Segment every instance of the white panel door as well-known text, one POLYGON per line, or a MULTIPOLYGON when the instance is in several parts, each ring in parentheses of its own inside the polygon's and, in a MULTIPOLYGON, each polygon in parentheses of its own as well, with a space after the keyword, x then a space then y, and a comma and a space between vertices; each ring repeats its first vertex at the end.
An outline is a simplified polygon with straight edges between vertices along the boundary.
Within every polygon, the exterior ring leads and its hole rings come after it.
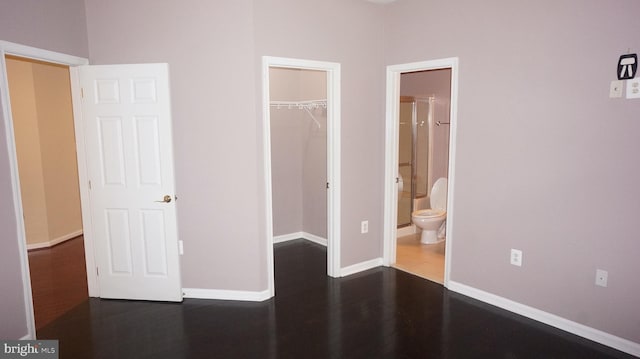
POLYGON ((90 181, 90 211, 100 294, 102 298, 172 301, 182 301, 175 201, 171 115, 167 64, 138 64, 128 65, 83 66, 78 69, 83 94, 82 107, 88 176, 90 181))

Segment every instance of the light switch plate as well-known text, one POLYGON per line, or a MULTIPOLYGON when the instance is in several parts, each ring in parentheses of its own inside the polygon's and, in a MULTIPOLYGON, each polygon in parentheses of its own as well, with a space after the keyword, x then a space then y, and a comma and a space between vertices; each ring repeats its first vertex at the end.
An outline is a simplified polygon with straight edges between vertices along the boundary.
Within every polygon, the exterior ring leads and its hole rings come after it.
POLYGON ((627 80, 627 82, 626 87, 627 85, 626 97, 627 99, 640 98, 640 78, 634 78, 636 79, 631 79, 627 80))
POLYGON ((621 80, 613 80, 615 81, 611 81, 610 88, 610 92, 609 97, 612 98, 618 98, 622 97, 623 89, 623 81, 621 80))

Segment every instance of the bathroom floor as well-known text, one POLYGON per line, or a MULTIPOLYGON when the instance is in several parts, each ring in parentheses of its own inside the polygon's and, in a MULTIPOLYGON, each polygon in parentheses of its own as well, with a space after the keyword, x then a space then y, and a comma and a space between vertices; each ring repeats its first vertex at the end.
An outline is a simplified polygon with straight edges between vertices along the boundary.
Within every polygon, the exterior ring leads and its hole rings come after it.
POLYGON ((401 270, 441 284, 443 284, 444 280, 445 241, 435 244, 425 245, 420 243, 420 233, 397 237, 396 262, 394 267, 401 270))

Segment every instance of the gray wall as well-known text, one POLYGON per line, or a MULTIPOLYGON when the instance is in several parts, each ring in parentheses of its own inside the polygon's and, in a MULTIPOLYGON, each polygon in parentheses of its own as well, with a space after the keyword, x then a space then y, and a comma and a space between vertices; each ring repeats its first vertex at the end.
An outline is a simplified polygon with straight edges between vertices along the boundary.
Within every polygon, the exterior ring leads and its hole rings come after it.
MULTIPOLYGON (((13 0, 0 3, 0 39, 83 57, 88 57, 87 40, 85 22, 84 3, 80 0, 55 0, 42 2, 38 0, 13 0)), ((11 339, 18 339, 28 334, 25 307, 24 291, 15 217, 8 158, 5 127, 3 124, 0 128, 0 177, 0 192, 5 200, 0 202, 0 242, 2 246, 0 253, 0 322, 0 338, 11 339)), ((0 121, 5 121, 0 113, 0 121)))
POLYGON ((405 0, 388 7, 386 29, 386 64, 395 64, 457 56, 460 62, 459 107, 455 191, 455 213, 451 280, 471 286, 635 342, 640 344, 640 281, 636 278, 640 270, 637 218, 640 213, 640 140, 640 100, 608 99, 609 83, 615 78, 617 58, 630 48, 637 53, 640 49, 638 40, 640 3, 633 0, 616 1, 574 0, 532 2, 494 1, 437 1, 405 0), (596 268, 609 270, 608 288, 594 286, 596 268), (523 267, 509 265, 510 248, 523 249, 523 267))
MULTIPOLYGON (((298 108, 272 107, 270 113, 273 220, 273 236, 284 235, 299 232, 305 232, 327 239, 327 198, 326 194, 327 142, 326 109, 319 108, 310 110, 319 126, 314 121, 306 111, 298 108)), ((327 99, 326 81, 326 72, 320 71, 274 68, 270 70, 270 101, 297 101, 327 99)))
POLYGON ((88 57, 88 50, 86 26, 85 5, 83 0, 3 0, 0 4, 0 39, 21 44, 82 57, 88 57))
MULTIPOLYGON (((637 45, 639 2, 632 0, 607 1, 575 0, 528 2, 451 0, 447 1, 404 0, 384 7, 359 1, 329 0, 218 1, 160 2, 148 0, 86 0, 89 52, 84 34, 83 2, 79 1, 5 1, 0 12, 0 38, 82 56, 90 53, 93 64, 168 61, 171 69, 180 236, 184 240, 183 279, 184 287, 260 291, 267 287, 262 181, 260 56, 267 55, 340 62, 342 68, 342 267, 382 256, 382 234, 384 143, 384 65, 456 56, 460 57, 460 98, 456 167, 456 210, 451 279, 636 342, 640 342, 640 322, 636 308, 640 295, 636 218, 640 210, 640 181, 639 100, 612 100, 607 97, 618 56, 637 45), (593 286, 596 267, 610 271, 608 289, 593 286), (524 250, 524 265, 520 268, 508 265, 509 248, 524 250), (360 235, 358 223, 365 218, 371 222, 368 235, 360 235)), ((25 335, 13 207, 7 200, 0 205, 0 237, 5 245, 1 254, 2 337, 13 338, 25 335)), ((0 193, 11 199, 4 131, 0 137, 0 193)))
MULTIPOLYGON (((384 145, 384 88, 383 43, 373 39, 381 39, 383 35, 382 26, 384 7, 361 1, 328 0, 322 1, 277 0, 273 1, 254 1, 255 49, 255 59, 257 67, 261 56, 265 55, 337 62, 341 65, 342 80, 341 85, 341 183, 342 187, 341 208, 341 263, 342 267, 381 257, 382 253, 384 145), (360 221, 369 219, 369 233, 360 235, 360 221)), ((260 74, 256 73, 256 83, 260 84, 260 74)), ((260 91, 255 91, 256 98, 260 98, 260 91)))
POLYGON ((307 126, 301 119, 299 110, 271 109, 271 145, 272 185, 272 192, 273 236, 279 236, 303 231, 303 174, 304 154, 302 150, 304 146, 304 131, 307 126))
POLYGON ((219 1, 197 0, 186 2, 160 2, 152 0, 118 1, 86 0, 91 63, 97 64, 152 62, 169 62, 172 97, 176 185, 179 200, 177 204, 179 235, 184 242, 184 255, 181 259, 182 264, 183 286, 189 288, 261 291, 266 289, 266 250, 263 232, 258 226, 262 209, 257 206, 259 196, 258 169, 259 147, 256 142, 256 100, 253 95, 255 87, 255 60, 251 1, 223 0, 219 1))
POLYGON ((266 289, 266 249, 262 177, 261 86, 260 56, 266 55, 341 62, 342 68, 342 182, 342 266, 378 257, 381 253, 383 146, 383 106, 382 45, 369 39, 382 36, 380 7, 362 2, 326 1, 212 1, 196 0, 187 3, 118 0, 114 1, 86 0, 91 61, 96 64, 163 61, 169 63, 171 71, 177 189, 180 200, 178 209, 179 233, 184 242, 185 253, 182 259, 184 287, 193 288, 261 291, 266 289), (362 219, 370 219, 370 233, 360 236, 359 224, 362 219), (135 32, 125 25, 136 23, 135 32), (333 26, 326 26, 329 19, 333 26))

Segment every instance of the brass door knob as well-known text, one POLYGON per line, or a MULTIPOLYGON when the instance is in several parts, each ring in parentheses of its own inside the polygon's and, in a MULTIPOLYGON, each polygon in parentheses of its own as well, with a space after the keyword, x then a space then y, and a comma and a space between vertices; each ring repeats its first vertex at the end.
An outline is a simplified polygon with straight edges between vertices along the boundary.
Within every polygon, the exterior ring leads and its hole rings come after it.
POLYGON ((170 195, 166 195, 164 196, 162 201, 154 201, 157 202, 164 203, 168 203, 172 200, 170 195))

